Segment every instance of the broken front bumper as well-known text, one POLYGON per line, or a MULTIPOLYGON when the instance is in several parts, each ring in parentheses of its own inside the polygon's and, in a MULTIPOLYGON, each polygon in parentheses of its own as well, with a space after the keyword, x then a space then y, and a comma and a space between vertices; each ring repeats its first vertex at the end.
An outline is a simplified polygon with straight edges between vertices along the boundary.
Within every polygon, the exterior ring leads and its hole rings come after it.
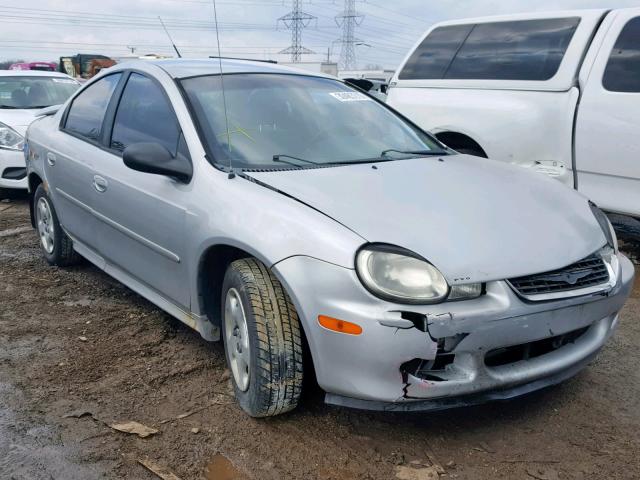
POLYGON ((619 254, 620 268, 617 285, 606 295, 593 295, 548 302, 523 302, 504 281, 488 282, 486 294, 478 299, 422 306, 394 304, 374 297, 363 288, 354 271, 308 257, 292 257, 275 265, 273 269, 290 293, 300 315, 311 351, 318 383, 327 393, 327 403, 370 409, 425 410, 445 408, 516 396, 559 382, 575 374, 593 358, 616 328, 619 312, 631 291, 634 274, 633 264, 625 257, 619 254), (327 330, 318 324, 318 315, 325 315, 359 324, 363 330, 361 335, 346 335, 327 330))

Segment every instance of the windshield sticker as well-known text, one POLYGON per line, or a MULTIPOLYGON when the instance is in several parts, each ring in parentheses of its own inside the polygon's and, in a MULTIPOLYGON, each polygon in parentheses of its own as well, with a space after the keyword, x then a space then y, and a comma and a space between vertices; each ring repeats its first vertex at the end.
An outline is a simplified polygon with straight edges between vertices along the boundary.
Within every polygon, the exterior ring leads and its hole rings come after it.
POLYGON ((62 83, 73 84, 77 83, 76 81, 72 79, 58 78, 52 78, 53 81, 57 83, 62 83))
POLYGON ((331 92, 329 94, 338 100, 342 102, 370 101, 371 99, 365 95, 361 93, 357 92, 331 92))

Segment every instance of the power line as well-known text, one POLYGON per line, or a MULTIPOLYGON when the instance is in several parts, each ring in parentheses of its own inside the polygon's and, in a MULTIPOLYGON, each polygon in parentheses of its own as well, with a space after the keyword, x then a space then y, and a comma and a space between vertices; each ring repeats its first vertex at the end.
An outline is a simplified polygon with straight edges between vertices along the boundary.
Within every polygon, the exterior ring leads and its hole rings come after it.
POLYGON ((356 27, 362 24, 364 17, 356 11, 355 4, 355 0, 345 0, 344 5, 344 11, 335 17, 336 24, 343 28, 342 36, 334 42, 341 44, 340 64, 343 69, 351 70, 356 68, 356 44, 364 42, 354 36, 356 27))
POLYGON ((302 54, 311 54, 316 53, 311 50, 306 48, 302 44, 302 33, 303 29, 309 26, 312 21, 317 20, 316 17, 301 10, 301 0, 292 0, 292 11, 278 19, 278 24, 283 23, 287 29, 291 30, 291 38, 292 36, 291 46, 281 51, 282 54, 290 54, 292 63, 300 62, 302 54))

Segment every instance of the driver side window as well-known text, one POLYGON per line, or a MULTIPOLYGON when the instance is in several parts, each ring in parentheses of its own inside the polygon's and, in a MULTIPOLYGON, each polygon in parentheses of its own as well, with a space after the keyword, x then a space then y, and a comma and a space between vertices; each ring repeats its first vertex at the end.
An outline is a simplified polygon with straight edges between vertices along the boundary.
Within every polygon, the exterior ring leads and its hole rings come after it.
POLYGON ((116 114, 110 143, 110 147, 121 152, 130 145, 137 143, 148 142, 162 144, 175 157, 178 151, 181 135, 179 124, 166 96, 159 85, 143 75, 132 73, 129 78, 122 95, 116 114))

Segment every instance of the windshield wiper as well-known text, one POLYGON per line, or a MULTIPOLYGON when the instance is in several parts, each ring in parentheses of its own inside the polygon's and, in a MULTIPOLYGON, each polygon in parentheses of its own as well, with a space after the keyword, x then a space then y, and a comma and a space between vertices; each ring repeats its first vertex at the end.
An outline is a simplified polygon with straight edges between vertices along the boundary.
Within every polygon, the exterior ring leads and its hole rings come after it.
POLYGON ((283 158, 287 158, 314 165, 323 165, 322 163, 316 162, 298 157, 293 156, 285 154, 278 154, 273 156, 273 162, 285 163, 296 167, 303 168, 299 165, 293 162, 288 161, 283 158))
POLYGON ((448 152, 441 150, 406 150, 392 149, 388 149, 381 152, 380 157, 386 157, 391 152, 403 154, 419 155, 428 156, 432 156, 447 155, 448 152))
POLYGON ((0 108, 5 109, 18 109, 22 107, 11 106, 9 105, 0 105, 0 108))
POLYGON ((47 108, 51 105, 45 105, 43 106, 34 106, 22 107, 25 109, 40 109, 47 108))

